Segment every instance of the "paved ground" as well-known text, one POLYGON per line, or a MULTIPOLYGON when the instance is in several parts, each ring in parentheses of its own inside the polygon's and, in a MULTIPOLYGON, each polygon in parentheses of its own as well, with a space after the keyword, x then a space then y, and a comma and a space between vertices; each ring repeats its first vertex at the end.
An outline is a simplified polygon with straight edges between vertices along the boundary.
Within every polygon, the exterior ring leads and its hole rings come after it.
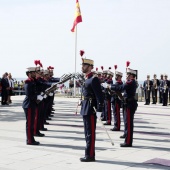
MULTIPOLYGON (((25 132, 25 119, 21 104, 24 96, 13 96, 13 103, 9 107, 5 106, 0 106, 0 170, 12 170, 10 169, 23 170, 31 169, 40 170, 84 170, 86 169, 90 170, 109 169, 122 170, 126 169, 130 170, 149 169, 170 169, 170 111, 170 107, 163 107, 158 104, 156 105, 144 106, 142 102, 138 102, 139 106, 135 115, 134 142, 132 148, 120 148, 119 144, 124 141, 118 137, 122 135, 122 131, 118 132, 113 132, 108 130, 113 126, 107 126, 108 131, 115 144, 113 147, 108 137, 99 122, 97 124, 96 139, 96 162, 84 163, 79 161, 80 157, 84 156, 84 149, 85 143, 83 129, 83 123, 80 115, 75 115, 75 108, 79 99, 55 97, 55 117, 50 121, 50 125, 45 126, 49 129, 45 133, 45 137, 36 137, 36 140, 42 144, 38 146, 30 146, 26 145, 25 132), (169 166, 164 166, 156 164, 149 164, 145 162, 153 159, 157 163, 165 164, 169 166)), ((123 130, 123 122, 121 128, 123 130)))

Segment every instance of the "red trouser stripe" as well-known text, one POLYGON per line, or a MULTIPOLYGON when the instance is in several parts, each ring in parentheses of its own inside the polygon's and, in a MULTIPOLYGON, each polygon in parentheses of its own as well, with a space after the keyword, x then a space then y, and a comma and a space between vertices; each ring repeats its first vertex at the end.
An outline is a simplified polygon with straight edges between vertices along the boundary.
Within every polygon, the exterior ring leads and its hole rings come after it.
POLYGON ((121 124, 120 119, 120 108, 118 104, 116 102, 116 112, 118 124, 118 127, 117 127, 120 131, 120 122, 121 124))
POLYGON ((28 115, 27 120, 28 118, 27 122, 28 120, 28 127, 27 131, 28 139, 28 143, 32 143, 31 129, 31 121, 32 117, 31 112, 31 108, 28 108, 28 115))
POLYGON ((127 144, 130 144, 130 142, 131 130, 130 125, 131 127, 130 114, 130 110, 131 109, 127 108, 127 144))
POLYGON ((37 128, 38 122, 38 106, 35 111, 35 115, 34 126, 34 136, 37 132, 37 128))
POLYGON ((93 157, 94 155, 94 150, 95 136, 95 132, 94 119, 94 115, 91 115, 90 120, 91 118, 91 138, 90 151, 90 157, 93 157))
POLYGON ((111 123, 111 103, 108 99, 108 106, 107 104, 108 108, 108 118, 107 122, 110 123, 111 123))

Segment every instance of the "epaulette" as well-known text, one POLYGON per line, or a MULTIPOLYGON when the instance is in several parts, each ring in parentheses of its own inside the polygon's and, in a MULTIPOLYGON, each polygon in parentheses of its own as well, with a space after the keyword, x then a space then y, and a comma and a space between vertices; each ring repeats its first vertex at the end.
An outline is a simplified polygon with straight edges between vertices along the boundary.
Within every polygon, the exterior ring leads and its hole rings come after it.
POLYGON ((26 81, 25 79, 25 83, 31 82, 32 80, 31 79, 27 79, 26 81))
POLYGON ((29 78, 25 80, 25 83, 35 81, 33 79, 29 78))

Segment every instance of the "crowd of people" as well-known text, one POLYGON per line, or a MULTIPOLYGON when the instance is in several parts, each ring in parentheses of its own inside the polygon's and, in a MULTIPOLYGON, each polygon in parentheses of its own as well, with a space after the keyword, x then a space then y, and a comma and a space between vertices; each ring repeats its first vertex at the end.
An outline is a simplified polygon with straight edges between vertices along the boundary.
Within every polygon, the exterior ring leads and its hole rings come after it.
MULTIPOLYGON (((1 101, 1 105, 10 105, 8 104, 12 103, 12 101, 11 96, 15 95, 19 92, 15 92, 16 90, 20 90, 22 91, 24 86, 24 82, 23 80, 19 81, 16 81, 18 80, 12 78, 12 74, 7 72, 5 72, 2 76, 2 78, 0 80, 0 87, 1 101)), ((23 94, 21 91, 20 94, 23 94)))

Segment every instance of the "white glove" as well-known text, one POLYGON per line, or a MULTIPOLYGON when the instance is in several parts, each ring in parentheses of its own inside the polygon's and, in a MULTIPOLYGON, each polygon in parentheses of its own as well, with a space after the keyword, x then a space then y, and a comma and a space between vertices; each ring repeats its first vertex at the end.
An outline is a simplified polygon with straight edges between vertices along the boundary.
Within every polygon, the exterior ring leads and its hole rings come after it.
POLYGON ((104 88, 108 88, 108 84, 107 83, 103 83, 101 84, 104 88))
POLYGON ((52 94, 50 91, 49 96, 53 96, 53 92, 52 94))
POLYGON ((45 93, 43 97, 44 99, 48 97, 47 96, 45 93))
POLYGON ((80 106, 82 102, 81 98, 78 102, 79 107, 80 106))
POLYGON ((43 99, 44 98, 40 95, 37 95, 37 100, 38 100, 42 101, 43 99))
POLYGON ((44 93, 42 91, 41 93, 42 97, 44 93))
POLYGON ((97 112, 96 114, 98 119, 101 119, 101 116, 102 112, 97 112))

